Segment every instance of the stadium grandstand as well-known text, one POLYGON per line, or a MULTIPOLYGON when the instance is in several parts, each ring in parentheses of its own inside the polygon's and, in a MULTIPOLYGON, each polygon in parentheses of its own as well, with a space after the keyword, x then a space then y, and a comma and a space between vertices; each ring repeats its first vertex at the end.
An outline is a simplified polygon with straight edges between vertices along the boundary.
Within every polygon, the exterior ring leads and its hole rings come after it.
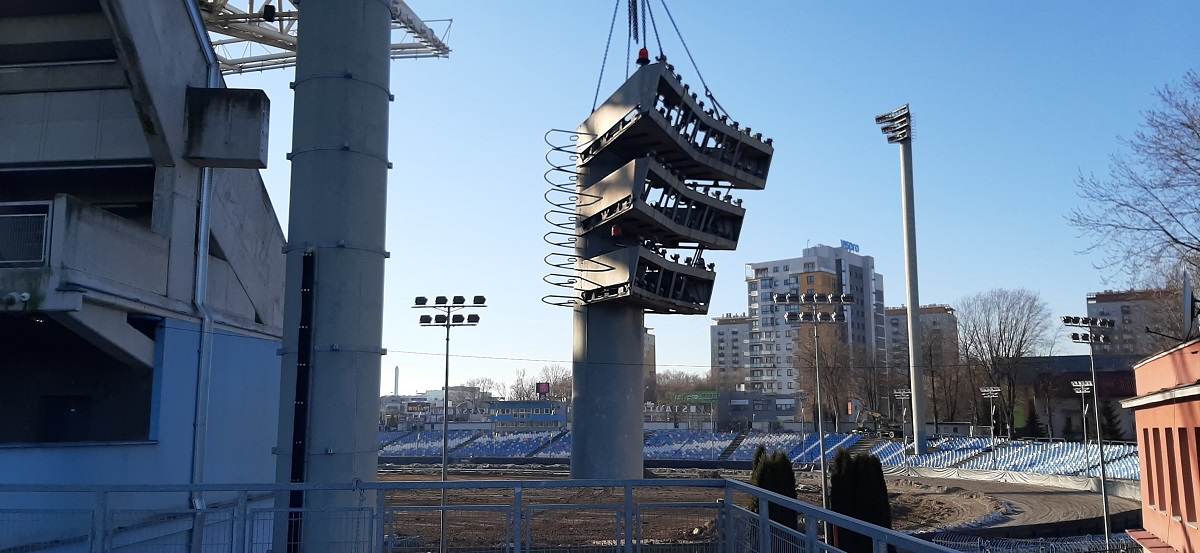
MULTIPOLYGON (((1077 476, 1098 476, 1097 445, 1057 440, 1017 440, 968 437, 940 437, 929 440, 929 453, 918 455, 907 454, 905 444, 901 441, 864 439, 860 434, 829 434, 825 438, 827 460, 843 449, 874 454, 886 466, 977 469, 1077 476)), ((704 430, 651 430, 645 432, 644 455, 647 460, 686 462, 725 462, 733 466, 751 461, 755 450, 762 445, 769 454, 781 450, 797 465, 806 466, 819 463, 820 445, 816 434, 747 431, 739 432, 716 432, 704 430)), ((510 459, 519 464, 520 459, 568 460, 571 447, 571 431, 488 431, 450 430, 448 457, 460 460, 475 458, 510 459)), ((437 458, 441 455, 442 436, 440 431, 380 432, 381 459, 437 458)), ((1137 448, 1134 444, 1115 443, 1102 445, 1109 478, 1136 480, 1140 478, 1137 448)))

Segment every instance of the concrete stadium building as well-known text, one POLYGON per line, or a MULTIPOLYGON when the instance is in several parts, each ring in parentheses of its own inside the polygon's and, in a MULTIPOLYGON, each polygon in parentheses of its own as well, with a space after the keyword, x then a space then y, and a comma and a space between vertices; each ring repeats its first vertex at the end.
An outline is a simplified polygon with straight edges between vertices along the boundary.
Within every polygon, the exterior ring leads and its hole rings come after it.
MULTIPOLYGON (((276 469, 272 446, 278 427, 284 236, 257 170, 265 166, 268 101, 260 91, 223 89, 206 35, 189 2, 74 1, 8 4, 0 9, 0 136, 0 330, 6 345, 0 379, 0 484, 154 485, 274 481, 276 469)), ((32 523, 5 532, 0 548, 22 540, 38 540, 49 527, 61 535, 87 520, 32 523)), ((121 508, 149 508, 181 503, 177 497, 126 496, 112 499, 121 508)), ((60 494, 43 497, 2 495, 0 507, 64 504, 70 500, 60 494)))

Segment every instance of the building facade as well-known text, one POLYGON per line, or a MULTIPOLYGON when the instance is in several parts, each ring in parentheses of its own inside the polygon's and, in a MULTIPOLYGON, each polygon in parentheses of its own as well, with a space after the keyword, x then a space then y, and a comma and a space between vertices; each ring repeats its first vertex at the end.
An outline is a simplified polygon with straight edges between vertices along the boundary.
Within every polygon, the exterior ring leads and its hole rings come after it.
MULTIPOLYGON (((0 483, 105 485, 270 482, 275 478, 281 364, 278 355, 283 323, 284 237, 257 169, 265 166, 267 101, 260 91, 225 89, 210 45, 188 3, 113 1, 32 4, 0 12, 0 29, 21 31, 5 34, 10 46, 0 51, 0 65, 20 68, 0 73, 0 331, 6 350, 0 373, 0 483)), ((0 547, 21 549, 20 540, 43 543, 62 536, 87 535, 91 523, 82 519, 50 528, 36 522, 6 536, 0 547)), ((61 505, 70 499, 17 494, 0 503, 0 508, 61 505)), ((179 498, 113 497, 109 508, 159 508, 179 498)), ((211 493, 209 503, 229 500, 211 493)))
POLYGON ((1192 340, 1144 360, 1134 368, 1137 396, 1122 402, 1122 406, 1134 411, 1141 470, 1142 530, 1127 532, 1148 552, 1193 552, 1200 541, 1200 464, 1197 451, 1200 441, 1200 363, 1197 356, 1200 352, 1200 340, 1192 340))
MULTIPOLYGON (((939 375, 940 370, 956 370, 960 362, 959 349, 958 321, 954 308, 943 304, 921 306, 919 311, 922 330, 922 347, 924 351, 920 358, 926 380, 926 389, 930 396, 927 415, 940 420, 946 420, 945 416, 937 416, 937 396, 961 392, 947 387, 945 374, 939 375)), ((883 397, 887 397, 886 404, 890 406, 888 415, 894 418, 895 413, 891 413, 895 408, 892 390, 911 388, 909 368, 908 330, 907 307, 887 307, 884 312, 885 320, 886 365, 880 393, 883 397)))
POLYGON ((746 282, 749 326, 746 347, 741 356, 748 373, 745 377, 746 389, 774 393, 787 393, 798 388, 794 341, 803 331, 801 326, 784 323, 784 311, 802 309, 796 306, 775 305, 772 294, 852 294, 854 302, 842 308, 846 323, 837 325, 841 341, 882 359, 885 353, 884 304, 883 276, 875 272, 874 258, 858 254, 856 245, 844 242, 841 247, 821 245, 805 248, 801 257, 747 264, 746 282))
POLYGON ((1179 335, 1179 292, 1166 290, 1129 290, 1088 293, 1087 298, 1087 317, 1112 319, 1115 327, 1101 331, 1109 337, 1109 343, 1092 345, 1095 354, 1139 354, 1145 356, 1151 355, 1178 342, 1165 337, 1151 333, 1148 329, 1164 334, 1179 335))
POLYGON ((714 324, 710 326, 710 370, 711 380, 719 393, 745 389, 746 385, 745 378, 749 375, 743 354, 748 352, 751 318, 744 314, 724 314, 726 315, 714 318, 714 324))

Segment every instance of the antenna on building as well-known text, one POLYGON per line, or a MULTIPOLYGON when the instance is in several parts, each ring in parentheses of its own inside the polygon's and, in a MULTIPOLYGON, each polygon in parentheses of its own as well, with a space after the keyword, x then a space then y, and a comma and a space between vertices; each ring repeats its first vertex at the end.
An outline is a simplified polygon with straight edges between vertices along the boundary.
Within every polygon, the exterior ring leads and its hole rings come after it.
POLYGON ((1181 311, 1183 319, 1182 332, 1183 336, 1182 341, 1188 340, 1191 336, 1196 315, 1195 308, 1197 301, 1193 293, 1189 274, 1185 271, 1183 277, 1183 288, 1181 296, 1182 304, 1182 309, 1181 311))

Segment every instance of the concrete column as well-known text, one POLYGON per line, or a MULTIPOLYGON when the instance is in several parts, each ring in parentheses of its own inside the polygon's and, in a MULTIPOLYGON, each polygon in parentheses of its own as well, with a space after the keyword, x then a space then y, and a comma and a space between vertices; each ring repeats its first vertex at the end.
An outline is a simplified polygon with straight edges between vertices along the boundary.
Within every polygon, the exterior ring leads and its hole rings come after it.
POLYGON ((641 307, 617 300, 575 307, 574 323, 571 475, 572 479, 637 479, 643 476, 644 442, 642 416, 644 366, 644 315, 641 307))
MULTIPOLYGON (((375 0, 306 0, 299 12, 299 46, 295 73, 291 200, 288 236, 278 479, 282 481, 330 482, 375 481, 377 466, 377 434, 386 212, 390 11, 386 3, 375 0), (311 252, 312 293, 301 290, 305 252, 311 252), (299 366, 301 337, 309 339, 310 366, 299 366), (305 371, 309 378, 308 394, 297 394, 297 376, 305 371), (301 329, 301 314, 306 309, 311 310, 311 326, 301 329), (306 420, 295 421, 298 401, 308 410, 306 420), (300 448, 294 429, 307 433, 300 448), (303 455, 303 464, 293 465, 294 455, 303 455)), ((299 522, 291 521, 289 542, 299 539, 302 545, 275 543, 274 551, 339 550, 333 542, 361 539, 348 534, 354 526, 340 513, 305 513, 299 522)), ((279 505, 312 509, 375 506, 374 494, 353 492, 307 492, 301 497, 282 497, 279 505)), ((347 549, 361 550, 355 543, 344 543, 347 549)))

